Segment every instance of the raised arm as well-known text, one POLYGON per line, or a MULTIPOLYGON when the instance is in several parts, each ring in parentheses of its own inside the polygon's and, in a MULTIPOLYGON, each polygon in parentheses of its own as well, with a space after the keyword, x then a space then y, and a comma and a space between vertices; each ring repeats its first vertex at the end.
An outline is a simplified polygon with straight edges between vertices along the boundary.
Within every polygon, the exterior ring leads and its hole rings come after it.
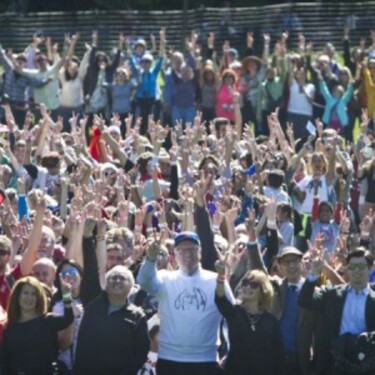
POLYGON ((214 234, 212 230, 208 212, 206 208, 205 195, 208 190, 209 185, 212 183, 213 176, 211 175, 205 178, 202 176, 201 180, 197 181, 194 185, 195 195, 195 220, 197 233, 199 236, 201 242, 202 254, 202 261, 201 259, 202 267, 205 269, 213 271, 215 270, 215 262, 217 259, 217 255, 215 246, 214 241, 214 234))
POLYGON ((37 254, 41 240, 42 236, 42 229, 43 223, 46 204, 44 198, 45 197, 39 197, 37 201, 35 209, 36 211, 36 215, 30 237, 27 247, 23 255, 20 265, 22 275, 28 275, 31 273, 32 267, 37 258, 37 254))
POLYGON ((156 267, 156 263, 157 257, 160 251, 160 245, 157 241, 152 241, 149 245, 146 250, 147 256, 140 269, 137 278, 137 282, 143 290, 152 295, 157 295, 161 289, 162 283, 160 279, 157 274, 156 267))
POLYGON ((312 272, 305 281, 300 292, 298 299, 298 304, 302 307, 314 311, 321 311, 324 306, 324 294, 323 289, 316 287, 316 282, 318 281, 323 270, 323 262, 322 257, 318 256, 312 263, 312 272))
MULTIPOLYGON (((95 226, 95 221, 91 219, 85 221, 82 241, 83 262, 84 266, 84 273, 81 290, 81 297, 83 305, 86 306, 94 299, 99 295, 102 289, 101 289, 99 277, 97 257, 95 253, 95 241, 93 233, 95 226)), ((101 240, 97 237, 97 241, 101 240)))

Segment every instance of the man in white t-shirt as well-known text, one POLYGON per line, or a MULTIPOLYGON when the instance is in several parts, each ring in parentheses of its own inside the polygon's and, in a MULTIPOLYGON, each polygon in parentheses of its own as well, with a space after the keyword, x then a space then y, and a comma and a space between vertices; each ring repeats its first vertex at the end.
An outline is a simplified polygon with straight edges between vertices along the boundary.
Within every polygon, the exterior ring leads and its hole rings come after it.
MULTIPOLYGON (((160 325, 159 354, 157 368, 157 375, 213 375, 217 373, 217 360, 216 345, 221 317, 214 302, 217 273, 202 269, 200 264, 201 250, 199 236, 193 232, 182 232, 175 237, 175 256, 179 267, 177 271, 157 270, 155 265, 160 246, 158 242, 151 243, 147 250, 147 257, 138 274, 138 282, 144 290, 157 297, 159 301, 160 325)), ((228 285, 226 285, 226 295, 233 300, 233 296, 228 285)))

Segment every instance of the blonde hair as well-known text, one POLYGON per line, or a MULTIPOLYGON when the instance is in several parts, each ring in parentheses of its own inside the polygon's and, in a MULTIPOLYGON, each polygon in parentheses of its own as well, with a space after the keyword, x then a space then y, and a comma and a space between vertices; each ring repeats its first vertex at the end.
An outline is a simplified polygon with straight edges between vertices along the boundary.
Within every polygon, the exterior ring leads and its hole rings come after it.
POLYGON ((10 252, 11 252, 12 244, 11 240, 6 236, 4 235, 0 235, 0 246, 1 248, 10 252))
POLYGON ((259 299, 259 308, 264 311, 270 311, 274 295, 274 290, 268 276, 265 272, 258 270, 252 270, 247 273, 244 278, 245 279, 258 282, 260 285, 260 291, 261 291, 259 299))

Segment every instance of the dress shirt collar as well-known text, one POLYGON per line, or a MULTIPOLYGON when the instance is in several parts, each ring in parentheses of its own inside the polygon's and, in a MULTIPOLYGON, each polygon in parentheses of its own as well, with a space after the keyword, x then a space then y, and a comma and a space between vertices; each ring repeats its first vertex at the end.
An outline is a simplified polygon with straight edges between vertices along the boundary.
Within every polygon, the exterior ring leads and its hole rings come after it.
POLYGON ((367 296, 369 293, 369 286, 367 283, 366 287, 359 291, 357 291, 350 285, 349 284, 348 293, 350 293, 356 295, 362 295, 367 296))

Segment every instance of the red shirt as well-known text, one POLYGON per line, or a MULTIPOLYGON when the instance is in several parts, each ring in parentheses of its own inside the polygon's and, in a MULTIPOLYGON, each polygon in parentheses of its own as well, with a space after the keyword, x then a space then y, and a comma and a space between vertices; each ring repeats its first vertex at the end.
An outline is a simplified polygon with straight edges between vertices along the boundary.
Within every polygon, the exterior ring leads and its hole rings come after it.
POLYGON ((10 294, 10 289, 8 283, 6 279, 6 274, 7 276, 10 274, 13 276, 14 281, 16 281, 22 277, 23 276, 21 273, 20 264, 17 264, 9 273, 0 275, 0 304, 3 308, 5 310, 7 309, 8 301, 10 294))

